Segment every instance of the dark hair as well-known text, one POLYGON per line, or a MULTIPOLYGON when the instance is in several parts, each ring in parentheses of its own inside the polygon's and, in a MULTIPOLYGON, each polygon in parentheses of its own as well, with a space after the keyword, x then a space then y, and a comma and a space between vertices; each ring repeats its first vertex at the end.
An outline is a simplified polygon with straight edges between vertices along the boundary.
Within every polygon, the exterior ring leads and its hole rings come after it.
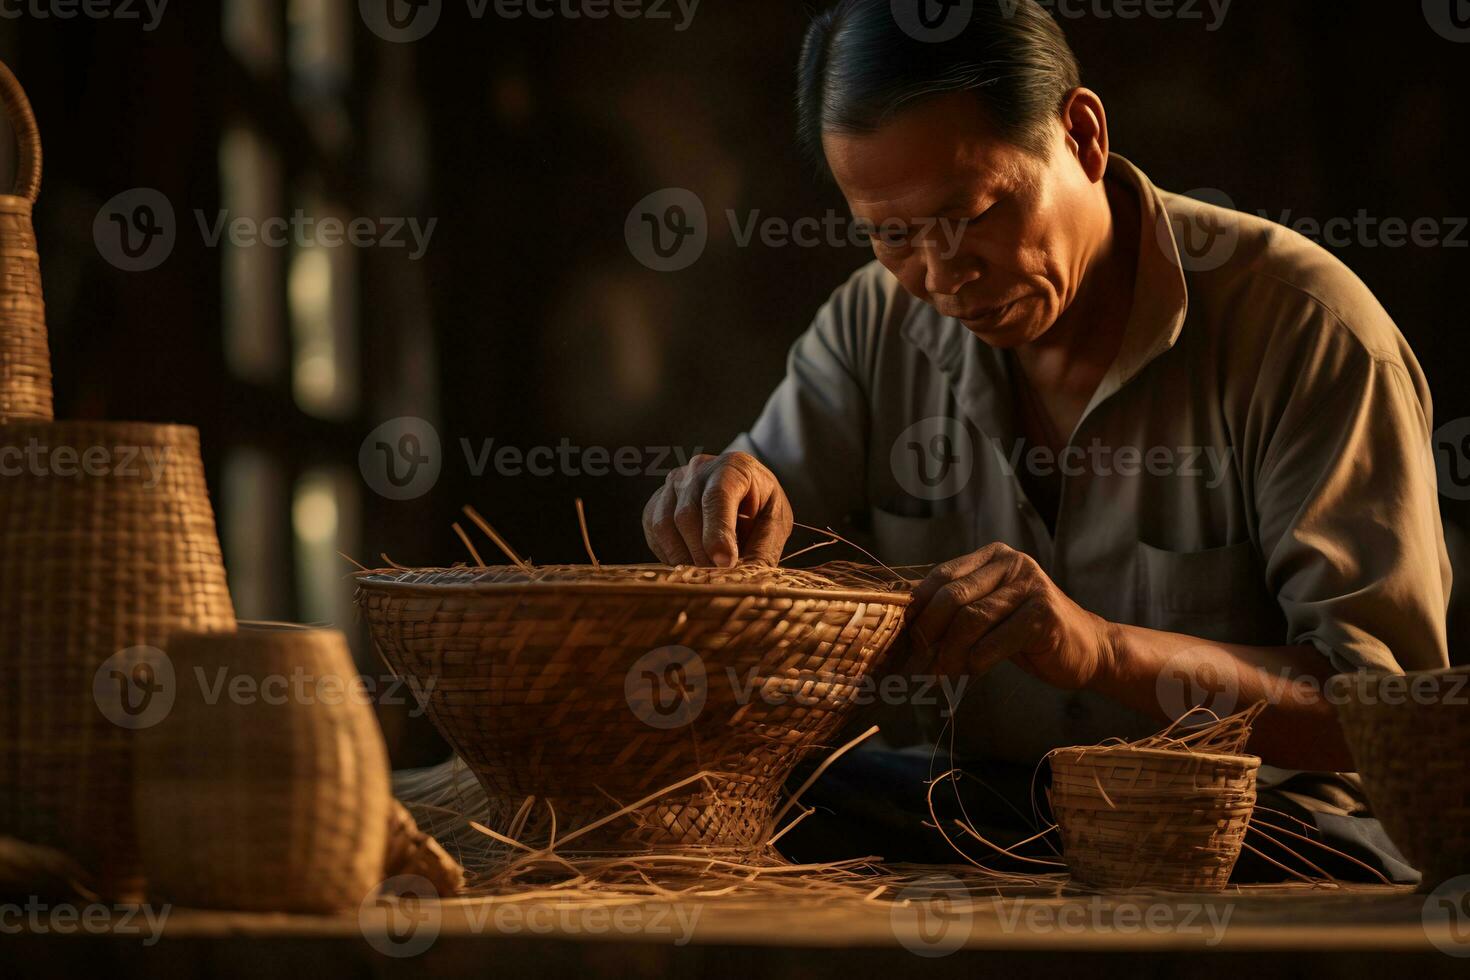
MULTIPOLYGON (((959 91, 974 92, 979 106, 996 125, 1001 137, 1041 156, 1047 150, 1046 127, 1057 116, 1068 93, 1081 84, 1078 64, 1058 24, 1035 0, 974 0, 966 22, 945 24, 942 35, 928 30, 916 13, 901 24, 909 2, 916 11, 929 0, 841 0, 814 19, 806 35, 799 62, 797 100, 799 139, 803 152, 821 169, 827 169, 822 144, 823 132, 866 133, 874 131, 894 113, 924 98, 959 91)), ((966 3, 949 7, 949 16, 962 16, 966 3)))

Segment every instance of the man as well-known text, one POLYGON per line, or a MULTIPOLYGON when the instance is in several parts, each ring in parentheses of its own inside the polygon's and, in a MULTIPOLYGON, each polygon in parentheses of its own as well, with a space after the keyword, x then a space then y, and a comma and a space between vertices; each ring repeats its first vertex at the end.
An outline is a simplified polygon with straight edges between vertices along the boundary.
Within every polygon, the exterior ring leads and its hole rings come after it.
POLYGON ((1076 61, 1055 22, 1032 0, 980 0, 958 36, 937 42, 896 19, 890 0, 843 0, 810 27, 799 67, 801 139, 825 164, 858 220, 875 229, 875 260, 838 289, 791 351, 788 373, 752 429, 718 457, 699 457, 671 476, 644 511, 647 542, 663 562, 710 564, 779 559, 793 519, 864 531, 887 563, 934 563, 908 614, 911 633, 948 675, 978 677, 956 713, 958 746, 971 757, 1029 767, 1052 747, 1147 735, 1206 695, 1227 711, 1268 700, 1249 747, 1271 765, 1262 783, 1301 788, 1301 798, 1354 804, 1319 774, 1353 769, 1322 682, 1336 671, 1422 669, 1446 665, 1445 615, 1450 583, 1430 453, 1431 409, 1425 378, 1401 334, 1366 287, 1326 251, 1272 223, 1162 191, 1111 148, 1103 101, 1081 85, 1076 61))

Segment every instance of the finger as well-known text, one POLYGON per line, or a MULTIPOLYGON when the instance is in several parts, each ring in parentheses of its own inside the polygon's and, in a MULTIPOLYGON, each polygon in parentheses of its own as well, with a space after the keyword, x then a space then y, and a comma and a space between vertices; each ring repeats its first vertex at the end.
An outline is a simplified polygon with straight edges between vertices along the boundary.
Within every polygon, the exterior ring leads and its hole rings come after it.
POLYGON ((655 529, 655 508, 665 488, 660 487, 649 499, 644 508, 642 518, 642 524, 646 543, 650 551, 657 560, 662 563, 668 563, 655 529))
POLYGON ((968 575, 977 569, 989 563, 999 555, 1009 550, 1003 543, 995 542, 980 549, 934 566, 914 591, 909 611, 916 616, 940 589, 950 582, 968 575))
POLYGON ((702 502, 703 490, 709 473, 708 469, 695 471, 691 468, 689 472, 675 479, 673 485, 676 501, 674 509, 674 523, 693 564, 704 566, 712 564, 703 546, 703 511, 702 502))
POLYGON ((737 521, 743 504, 754 499, 755 485, 754 475, 747 466, 728 458, 715 466, 705 486, 701 501, 703 519, 701 531, 701 545, 713 564, 723 567, 734 566, 740 551, 737 536, 737 521))
POLYGON ((910 610, 909 614, 923 635, 934 641, 946 633, 953 618, 960 609, 988 596, 1010 577, 1017 564, 1009 555, 999 555, 964 576, 941 584, 926 603, 921 604, 917 612, 910 610))
POLYGON ((692 558, 675 524, 674 513, 678 498, 667 483, 660 493, 654 506, 653 519, 654 536, 664 563, 672 565, 693 564, 692 558))
POLYGON ((983 675, 999 662, 1010 659, 1034 649, 1046 629, 1047 611, 1043 598, 1032 594, 1007 617, 987 633, 973 648, 970 655, 970 670, 975 676, 983 675))
POLYGON ((793 530, 793 515, 788 501, 779 485, 772 483, 770 492, 746 529, 740 546, 742 559, 754 559, 774 565, 779 564, 782 552, 793 530))
POLYGON ((1002 586, 984 597, 963 607, 953 616, 947 629, 935 642, 936 657, 940 672, 952 676, 975 673, 974 650, 981 641, 1009 617, 1026 599, 1026 593, 1012 584, 1002 586))

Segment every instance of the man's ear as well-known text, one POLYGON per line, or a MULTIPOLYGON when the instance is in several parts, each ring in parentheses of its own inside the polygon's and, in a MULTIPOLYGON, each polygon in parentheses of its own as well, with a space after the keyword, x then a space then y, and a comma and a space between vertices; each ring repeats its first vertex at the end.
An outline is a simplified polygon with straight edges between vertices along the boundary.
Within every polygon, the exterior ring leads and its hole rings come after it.
POLYGON ((1093 183, 1101 181, 1106 170, 1109 142, 1105 110, 1100 97, 1090 89, 1078 87, 1070 92, 1063 103, 1061 118, 1067 148, 1093 183))

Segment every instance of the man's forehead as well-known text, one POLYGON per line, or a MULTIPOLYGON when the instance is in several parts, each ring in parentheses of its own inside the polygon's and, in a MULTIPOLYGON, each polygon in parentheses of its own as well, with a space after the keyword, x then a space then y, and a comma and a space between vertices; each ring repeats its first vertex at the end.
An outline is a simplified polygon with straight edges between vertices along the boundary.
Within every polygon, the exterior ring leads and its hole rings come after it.
POLYGON ((877 208, 905 209, 923 204, 936 211, 970 204, 980 197, 992 196, 1015 182, 1022 150, 989 133, 971 98, 957 105, 946 99, 937 99, 895 116, 874 132, 858 134, 828 133, 822 137, 830 169, 854 210, 877 208))

